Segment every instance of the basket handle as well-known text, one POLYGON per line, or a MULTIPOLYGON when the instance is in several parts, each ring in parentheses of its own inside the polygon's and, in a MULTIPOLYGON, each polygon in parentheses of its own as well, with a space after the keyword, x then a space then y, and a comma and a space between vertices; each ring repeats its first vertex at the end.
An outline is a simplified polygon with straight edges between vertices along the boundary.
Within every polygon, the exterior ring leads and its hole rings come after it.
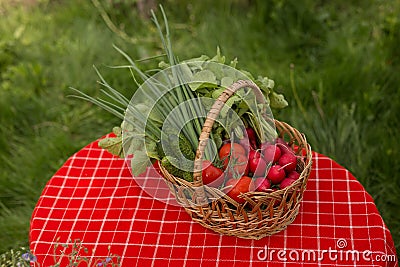
POLYGON ((194 166, 193 181, 199 204, 202 205, 207 205, 207 200, 204 189, 202 178, 202 158, 214 123, 219 114, 227 100, 238 90, 245 87, 250 87, 255 91, 256 99, 260 101, 264 101, 264 97, 260 89, 253 81, 249 80, 239 80, 231 85, 225 89, 215 102, 208 113, 199 138, 199 144, 197 149, 195 158, 194 162, 194 166))

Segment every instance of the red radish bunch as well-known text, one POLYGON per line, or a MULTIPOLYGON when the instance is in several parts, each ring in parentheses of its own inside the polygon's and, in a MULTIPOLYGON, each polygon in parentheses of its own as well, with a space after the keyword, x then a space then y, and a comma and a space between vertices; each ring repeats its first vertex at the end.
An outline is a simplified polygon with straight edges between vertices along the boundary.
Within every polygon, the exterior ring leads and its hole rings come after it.
POLYGON ((267 144, 263 146, 262 147, 263 155, 265 160, 269 162, 273 162, 274 163, 278 161, 281 156, 282 153, 281 150, 278 145, 272 144, 267 144))
POLYGON ((245 143, 242 139, 237 143, 229 140, 223 143, 218 153, 222 163, 214 165, 211 161, 203 161, 203 171, 202 175, 203 183, 209 186, 217 187, 221 187, 228 196, 240 203, 246 202, 242 194, 253 191, 266 192, 270 192, 288 187, 296 181, 301 176, 296 170, 298 157, 290 146, 281 138, 277 138, 274 143, 268 142, 261 144, 258 148, 254 132, 255 131, 247 130, 249 138, 245 143))
POLYGON ((297 157, 292 148, 281 138, 276 139, 276 144, 268 144, 264 145, 264 159, 268 158, 273 165, 270 168, 266 178, 271 182, 271 186, 275 188, 283 189, 289 186, 301 176, 296 170, 297 164, 297 157))
POLYGON ((261 178, 256 178, 255 183, 255 187, 257 191, 266 191, 270 189, 271 188, 271 184, 270 180, 266 179, 267 178, 259 177, 261 178))
POLYGON ((279 184, 280 189, 283 189, 289 186, 294 182, 296 181, 294 179, 286 178, 285 179, 281 181, 280 186, 279 184))

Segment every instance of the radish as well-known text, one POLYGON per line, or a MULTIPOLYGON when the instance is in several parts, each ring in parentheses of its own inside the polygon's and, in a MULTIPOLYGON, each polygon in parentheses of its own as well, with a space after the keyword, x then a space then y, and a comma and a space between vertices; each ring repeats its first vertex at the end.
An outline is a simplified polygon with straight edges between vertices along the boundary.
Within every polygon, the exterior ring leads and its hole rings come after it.
POLYGON ((283 140, 285 139, 281 138, 276 138, 276 144, 281 144, 287 147, 289 147, 288 143, 283 140))
POLYGON ((255 158, 260 158, 261 156, 260 152, 257 150, 250 150, 248 156, 249 160, 251 160, 255 158))
POLYGON ((278 161, 281 156, 281 150, 278 146, 273 144, 269 144, 262 147, 264 158, 267 162, 271 162, 274 163, 278 161))
POLYGON ((289 186, 296 181, 294 179, 286 178, 285 179, 281 181, 280 185, 280 189, 283 189, 289 186))
POLYGON ((282 155, 287 153, 291 153, 293 154, 294 152, 291 146, 286 142, 285 142, 283 138, 277 138, 276 141, 277 147, 278 145, 281 150, 282 154, 282 155))
POLYGON ((299 179, 300 175, 297 171, 293 171, 289 173, 288 172, 287 178, 290 179, 296 180, 299 179))
POLYGON ((289 154, 294 154, 294 152, 291 147, 288 146, 284 144, 279 143, 276 145, 280 148, 282 156, 284 154, 291 153, 289 154))
POLYGON ((267 178, 274 184, 279 184, 285 177, 285 172, 283 168, 279 165, 272 165, 267 175, 267 178))
POLYGON ((279 165, 283 167, 286 172, 289 173, 295 170, 296 168, 297 162, 297 158, 294 154, 286 153, 287 154, 283 154, 279 159, 279 165))
POLYGON ((266 176, 265 175, 265 174, 267 167, 267 162, 263 159, 260 157, 256 158, 254 158, 249 160, 249 168, 250 172, 252 172, 254 177, 266 176))
POLYGON ((247 126, 246 131, 251 147, 254 149, 257 149, 257 137, 255 132, 252 128, 248 127, 247 126))
POLYGON ((255 185, 256 191, 263 192, 264 192, 271 188, 271 182, 267 179, 262 177, 255 179, 255 185))

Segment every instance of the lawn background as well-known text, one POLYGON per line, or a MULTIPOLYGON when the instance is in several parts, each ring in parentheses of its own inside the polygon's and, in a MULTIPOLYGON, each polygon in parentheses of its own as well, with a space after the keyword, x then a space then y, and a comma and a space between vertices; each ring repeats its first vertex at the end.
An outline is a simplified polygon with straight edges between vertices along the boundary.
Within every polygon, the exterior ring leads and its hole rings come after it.
MULTIPOLYGON (((274 79, 277 91, 285 95, 291 106, 275 114, 276 118, 288 122, 305 133, 314 150, 326 154, 351 171, 371 195, 393 236, 398 251, 400 247, 400 162, 399 127, 400 97, 400 1, 320 1, 302 0, 296 1, 274 0, 194 1, 165 0, 158 2, 163 4, 169 19, 175 53, 181 59, 200 56, 201 54, 214 55, 218 45, 228 60, 238 57, 240 68, 274 79), (299 98, 292 93, 295 87, 299 98)), ((122 0, 99 1, 104 11, 93 4, 98 1, 73 0, 69 1, 29 1, 29 5, 20 1, 0 0, 0 231, 0 253, 23 246, 27 247, 30 216, 45 184, 68 157, 90 142, 109 132, 120 121, 104 111, 88 103, 67 96, 72 94, 70 85, 94 96, 101 94, 97 76, 92 66, 96 65, 109 83, 129 97, 134 92, 135 86, 128 71, 111 69, 107 67, 126 63, 111 45, 116 44, 134 58, 139 59, 161 54, 161 46, 154 24, 137 11, 134 1, 122 0), (113 32, 101 16, 105 11, 118 30, 113 32)), ((143 69, 154 67, 153 63, 145 63, 143 69)))

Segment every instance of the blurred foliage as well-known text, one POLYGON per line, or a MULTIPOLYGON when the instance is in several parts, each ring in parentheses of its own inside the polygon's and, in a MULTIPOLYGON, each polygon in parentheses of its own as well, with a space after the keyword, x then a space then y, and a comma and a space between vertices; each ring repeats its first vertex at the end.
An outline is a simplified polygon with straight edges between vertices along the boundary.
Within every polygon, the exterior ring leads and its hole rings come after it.
MULTIPOLYGON (((314 150, 330 156, 351 171, 373 197, 394 238, 398 250, 400 246, 400 219, 398 210, 400 206, 400 146, 398 137, 400 102, 398 95, 400 84, 400 53, 398 47, 400 40, 400 2, 395 0, 381 1, 322 1, 256 0, 212 1, 165 0, 156 2, 163 4, 169 19, 175 54, 181 59, 215 53, 215 47, 220 46, 228 61, 238 56, 240 67, 275 80, 278 91, 284 93, 290 103, 290 107, 276 114, 277 118, 288 122, 305 133, 314 150), (294 90, 300 96, 295 99, 294 90)), ((137 7, 137 1, 113 0, 92 1, 73 0, 69 1, 54 0, 38 1, 38 5, 27 8, 16 5, 6 8, 0 0, 0 13, 2 17, 0 28, 0 119, 0 226, 3 230, 0 236, 0 251, 27 244, 28 229, 31 212, 46 182, 70 155, 86 144, 110 131, 118 120, 88 103, 67 97, 73 93, 67 87, 73 86, 91 95, 99 95, 97 76, 91 65, 96 65, 110 84, 129 97, 136 89, 129 72, 107 67, 126 63, 111 46, 115 44, 134 58, 140 59, 162 54, 161 46, 153 24, 137 7), (113 25, 105 23, 106 16, 113 25)), ((151 69, 156 65, 151 61, 143 61, 143 69, 151 69)))

